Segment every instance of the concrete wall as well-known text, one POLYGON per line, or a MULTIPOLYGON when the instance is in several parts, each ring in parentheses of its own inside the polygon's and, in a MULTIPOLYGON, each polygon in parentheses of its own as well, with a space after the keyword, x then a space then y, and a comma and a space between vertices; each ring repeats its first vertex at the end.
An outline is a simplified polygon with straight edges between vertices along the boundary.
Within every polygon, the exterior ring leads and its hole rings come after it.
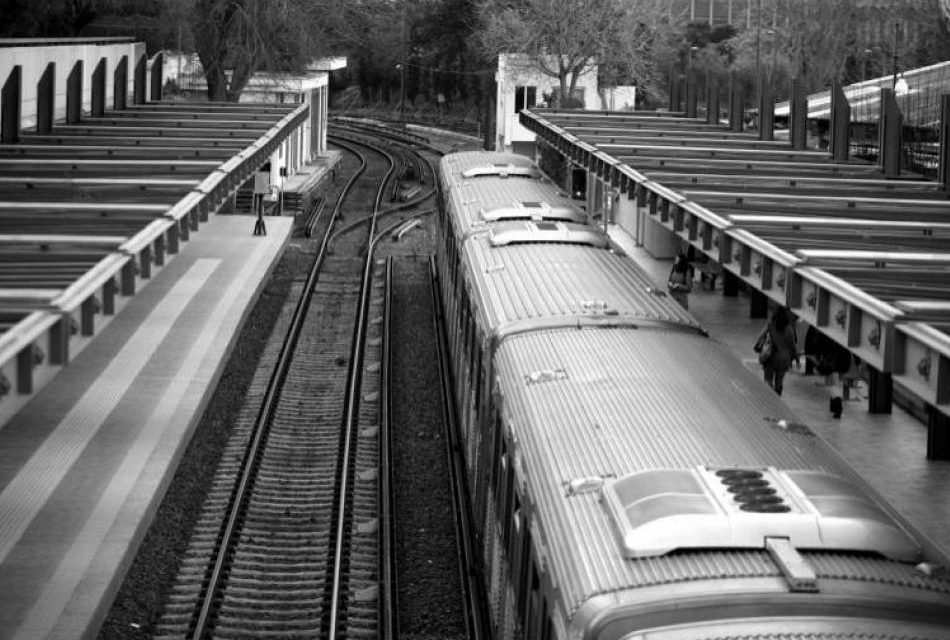
MULTIPOLYGON (((516 86, 536 86, 536 105, 543 101, 543 96, 559 89, 558 79, 542 73, 535 62, 528 56, 521 54, 501 54, 499 58, 496 73, 496 117, 495 150, 512 152, 513 142, 534 142, 536 135, 520 124, 518 115, 515 111, 516 86)), ((583 90, 585 109, 596 110, 601 108, 601 102, 598 94, 597 71, 596 67, 579 77, 577 88, 583 90)))
MULTIPOLYGON (((112 108, 114 73, 123 56, 128 56, 127 93, 127 104, 132 103, 135 64, 139 57, 145 53, 145 44, 129 41, 114 43, 105 40, 79 44, 0 47, 0 85, 4 84, 15 66, 20 64, 22 76, 21 111, 21 127, 25 129, 36 125, 37 101, 37 84, 51 61, 56 64, 54 88, 54 120, 64 119, 66 114, 66 97, 67 79, 76 60, 83 60, 83 89, 82 108, 84 113, 91 109, 92 75, 100 59, 106 58, 106 109, 112 108)), ((146 92, 149 85, 146 80, 146 92)))

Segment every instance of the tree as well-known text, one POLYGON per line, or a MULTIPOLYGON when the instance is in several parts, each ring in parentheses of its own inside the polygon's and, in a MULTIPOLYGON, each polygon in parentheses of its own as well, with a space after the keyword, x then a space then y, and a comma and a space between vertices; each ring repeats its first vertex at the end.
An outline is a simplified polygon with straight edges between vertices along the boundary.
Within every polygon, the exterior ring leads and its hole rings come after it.
POLYGON ((98 9, 96 0, 0 0, 0 37, 71 37, 79 35, 83 27, 95 18, 98 9))
POLYGON ((578 78, 599 64, 610 78, 648 78, 654 74, 648 51, 655 31, 650 27, 660 11, 665 11, 665 3, 649 0, 480 0, 476 8, 481 28, 477 38, 482 50, 492 57, 502 53, 525 53, 542 73, 558 79, 559 90, 554 103, 559 107, 561 98, 573 95, 578 78))
POLYGON ((236 101, 254 73, 261 70, 276 72, 299 72, 306 68, 307 63, 322 52, 325 17, 331 15, 332 1, 324 3, 305 0, 280 0, 276 3, 265 0, 195 0, 193 25, 195 47, 206 77, 209 99, 215 101, 236 101))

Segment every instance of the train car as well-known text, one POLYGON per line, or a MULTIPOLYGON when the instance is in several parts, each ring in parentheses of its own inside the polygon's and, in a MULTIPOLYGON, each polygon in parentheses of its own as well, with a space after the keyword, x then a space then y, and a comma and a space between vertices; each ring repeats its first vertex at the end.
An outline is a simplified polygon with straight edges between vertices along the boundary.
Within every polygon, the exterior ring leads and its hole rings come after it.
MULTIPOLYGON (((509 239, 518 236, 516 225, 534 230, 537 237, 559 235, 562 242, 591 242, 592 234, 583 229, 588 226, 586 214, 548 180, 542 178, 536 166, 526 157, 513 154, 486 152, 463 152, 444 156, 440 164, 440 210, 444 212, 440 217, 440 239, 437 256, 442 298, 447 318, 457 318, 457 296, 454 286, 459 264, 460 248, 470 235, 492 230, 497 225, 507 226, 509 239)), ((596 242, 602 245, 605 241, 601 236, 596 242)))
POLYGON ((488 479, 484 554, 497 637, 656 640, 729 638, 801 640, 950 638, 950 580, 931 571, 946 560, 928 554, 913 533, 822 440, 801 423, 771 390, 723 347, 699 334, 650 329, 614 330, 593 327, 528 330, 501 341, 493 361, 497 387, 481 437, 496 444, 483 458, 488 479))
MULTIPOLYGON (((457 402, 480 560, 496 638, 630 640, 744 638, 761 640, 950 639, 950 580, 939 568, 947 563, 822 440, 808 429, 755 374, 705 334, 693 318, 656 288, 635 262, 595 241, 596 228, 576 228, 558 238, 545 221, 497 223, 458 238, 454 269, 442 274, 443 290, 455 298, 450 326, 457 402)), ((451 218, 481 203, 446 192, 446 229, 455 229, 451 218)))
POLYGON ((482 487, 485 481, 484 468, 477 475, 479 456, 482 450, 480 418, 486 415, 486 402, 491 396, 490 382, 494 379, 492 364, 495 349, 508 335, 542 327, 568 326, 574 328, 592 326, 637 328, 658 325, 669 331, 701 332, 694 318, 653 285, 632 260, 609 249, 603 236, 597 228, 539 230, 531 223, 508 223, 473 236, 464 244, 456 287, 452 294, 457 300, 457 318, 450 319, 455 337, 450 342, 460 428, 465 442, 470 482, 482 487))
POLYGON ((450 226, 444 230, 444 237, 458 246, 471 233, 485 229, 498 222, 513 220, 540 220, 570 222, 584 225, 588 222, 586 214, 561 190, 549 180, 543 177, 534 163, 520 155, 485 152, 462 152, 443 156, 440 162, 440 178, 443 210, 452 212, 443 219, 450 226))

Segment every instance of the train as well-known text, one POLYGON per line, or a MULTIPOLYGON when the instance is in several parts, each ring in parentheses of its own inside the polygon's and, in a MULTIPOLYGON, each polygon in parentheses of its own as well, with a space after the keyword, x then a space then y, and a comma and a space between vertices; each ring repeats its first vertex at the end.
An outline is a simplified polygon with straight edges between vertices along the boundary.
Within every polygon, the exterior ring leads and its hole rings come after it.
POLYGON ((950 582, 943 558, 828 445, 805 424, 768 387, 647 276, 635 260, 615 247, 578 204, 540 172, 529 157, 477 150, 450 154, 440 159, 441 206, 437 262, 456 405, 477 558, 475 570, 486 593, 493 638, 539 640, 704 640, 738 638, 753 640, 950 639, 950 582))

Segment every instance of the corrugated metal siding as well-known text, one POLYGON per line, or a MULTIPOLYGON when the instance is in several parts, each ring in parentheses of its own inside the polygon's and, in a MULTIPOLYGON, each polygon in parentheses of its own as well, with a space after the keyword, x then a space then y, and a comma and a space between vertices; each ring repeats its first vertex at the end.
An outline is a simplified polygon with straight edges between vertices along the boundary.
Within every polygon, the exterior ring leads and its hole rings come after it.
POLYGON ((932 580, 909 565, 896 562, 888 562, 862 557, 854 557, 843 554, 813 554, 808 557, 818 577, 838 579, 861 580, 900 585, 905 587, 950 593, 950 582, 932 580))
POLYGON ((698 327, 698 322, 671 298, 650 293, 647 288, 656 286, 632 259, 609 251, 576 245, 522 244, 493 248, 482 234, 467 243, 463 259, 477 291, 483 292, 479 311, 481 324, 492 330, 507 322, 569 316, 590 316, 596 313, 584 307, 584 303, 602 301, 620 317, 662 321, 698 327))
MULTIPOLYGON (((584 330, 553 330, 513 336, 501 344, 496 361, 506 412, 512 420, 530 490, 544 516, 544 536, 567 608, 572 612, 593 594, 666 583, 719 578, 779 575, 766 552, 680 552, 657 558, 626 560, 621 555, 612 526, 595 493, 566 497, 566 484, 573 479, 594 476, 617 478, 633 472, 659 468, 690 468, 699 465, 770 465, 782 469, 809 469, 836 473, 863 485, 820 440, 806 431, 793 432, 776 427, 775 419, 795 420, 793 415, 765 385, 721 346, 702 336, 673 332, 589 328, 584 330), (566 378, 526 384, 526 373, 545 370, 564 370, 566 378)), ((823 576, 836 575, 916 587, 947 589, 947 583, 922 577, 910 582, 911 571, 895 563, 838 556, 810 556, 823 576)))

